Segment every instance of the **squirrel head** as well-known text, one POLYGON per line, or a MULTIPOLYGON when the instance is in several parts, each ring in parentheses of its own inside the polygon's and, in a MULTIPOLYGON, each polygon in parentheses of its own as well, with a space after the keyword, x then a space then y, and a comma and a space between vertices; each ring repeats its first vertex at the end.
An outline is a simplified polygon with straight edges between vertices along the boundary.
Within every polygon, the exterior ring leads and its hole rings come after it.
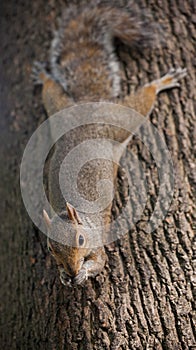
POLYGON ((82 267, 84 262, 85 258, 88 254, 89 249, 86 248, 87 244, 87 233, 86 233, 82 222, 75 208, 68 203, 66 205, 66 211, 61 213, 60 215, 55 215, 51 220, 45 210, 43 212, 43 216, 48 230, 49 236, 60 237, 62 242, 65 237, 66 241, 70 241, 70 245, 65 245, 54 240, 49 238, 47 241, 49 250, 54 257, 59 267, 63 267, 67 274, 71 277, 76 276, 82 267), (66 223, 70 223, 70 230, 63 226, 63 221, 66 223))

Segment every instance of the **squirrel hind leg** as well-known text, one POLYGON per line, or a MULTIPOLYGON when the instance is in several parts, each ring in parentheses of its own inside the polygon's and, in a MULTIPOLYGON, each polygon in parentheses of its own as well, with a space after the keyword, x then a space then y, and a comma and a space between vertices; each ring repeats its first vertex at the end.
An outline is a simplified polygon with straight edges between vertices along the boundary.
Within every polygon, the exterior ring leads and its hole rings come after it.
POLYGON ((153 109, 156 98, 156 94, 157 96, 161 91, 172 88, 179 87, 179 80, 180 80, 185 77, 187 73, 186 69, 178 68, 179 69, 174 69, 172 68, 168 73, 159 79, 153 81, 145 85, 139 89, 136 93, 125 97, 124 101, 125 105, 126 105, 134 109, 138 112, 144 116, 146 116, 150 115, 150 114, 153 109))
POLYGON ((184 78, 187 74, 187 70, 186 68, 182 69, 183 68, 176 68, 178 69, 171 68, 169 72, 165 75, 159 79, 156 80, 151 83, 150 84, 150 85, 154 85, 156 89, 156 94, 160 93, 162 91, 180 86, 179 81, 180 80, 184 78))

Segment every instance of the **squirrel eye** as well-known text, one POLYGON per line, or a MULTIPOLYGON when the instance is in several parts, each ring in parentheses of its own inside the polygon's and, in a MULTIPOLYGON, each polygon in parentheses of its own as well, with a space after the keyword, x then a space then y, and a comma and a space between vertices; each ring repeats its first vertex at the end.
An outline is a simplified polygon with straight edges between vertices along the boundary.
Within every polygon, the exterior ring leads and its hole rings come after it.
POLYGON ((79 246, 82 246, 84 243, 84 239, 83 235, 80 234, 78 240, 79 246))

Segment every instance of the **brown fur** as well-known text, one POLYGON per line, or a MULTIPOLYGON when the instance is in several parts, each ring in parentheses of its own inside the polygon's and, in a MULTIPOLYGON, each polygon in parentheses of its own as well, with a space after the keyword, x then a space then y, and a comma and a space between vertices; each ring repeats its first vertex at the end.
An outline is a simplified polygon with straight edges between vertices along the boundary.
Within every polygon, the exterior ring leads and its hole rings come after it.
MULTIPOLYGON (((51 50, 51 77, 39 68, 38 75, 38 81, 42 81, 43 85, 42 95, 44 105, 49 116, 62 109, 72 105, 76 102, 85 102, 106 100, 116 102, 132 108, 146 117, 152 110, 157 94, 162 90, 178 86, 177 81, 186 75, 185 70, 178 69, 172 71, 162 78, 144 86, 135 93, 120 100, 115 100, 116 94, 120 94, 118 83, 119 83, 118 60, 114 53, 113 40, 116 37, 125 43, 131 45, 142 45, 148 37, 152 40, 152 32, 148 31, 138 17, 134 18, 130 8, 126 10, 109 6, 95 6, 91 3, 82 11, 74 7, 69 9, 68 13, 54 39, 51 50)), ((48 230, 69 238, 73 242, 72 246, 64 245, 49 239, 50 248, 59 268, 62 283, 66 283, 66 276, 73 277, 76 283, 81 284, 90 276, 94 276, 102 270, 106 260, 106 255, 103 247, 93 249, 87 244, 94 239, 84 232, 85 216, 81 217, 81 224, 74 220, 74 212, 70 213, 62 212, 64 205, 58 182, 59 168, 51 159, 51 169, 49 181, 50 200, 58 215, 51 219, 51 225, 47 217, 48 230), (71 220, 73 224, 73 232, 66 232, 58 220, 58 216, 62 217, 65 222, 71 220), (84 247, 79 247, 79 236, 84 247)), ((127 142, 129 134, 125 131, 105 128, 101 129, 90 126, 88 128, 82 127, 73 134, 65 135, 63 146, 58 155, 58 146, 53 154, 57 156, 59 165, 67 152, 85 139, 99 137, 112 138, 121 142, 127 142)), ((95 165, 93 161, 89 169, 88 165, 79 180, 78 186, 82 194, 92 200, 96 197, 95 183, 104 174, 115 182, 117 169, 97 161, 95 165)), ((104 232, 104 225, 110 221, 111 205, 104 212, 94 217, 95 222, 102 223, 104 232)))

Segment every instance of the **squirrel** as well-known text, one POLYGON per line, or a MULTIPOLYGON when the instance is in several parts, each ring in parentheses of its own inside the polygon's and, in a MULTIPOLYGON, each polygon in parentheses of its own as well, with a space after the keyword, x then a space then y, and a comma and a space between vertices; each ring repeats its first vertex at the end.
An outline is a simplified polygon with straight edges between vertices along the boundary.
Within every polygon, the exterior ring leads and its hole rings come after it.
MULTIPOLYGON (((42 84, 42 98, 48 117, 68 107, 74 106, 76 103, 89 102, 109 101, 129 107, 146 117, 151 113, 157 96, 161 91, 179 86, 178 81, 186 75, 186 69, 172 69, 164 76, 141 87, 134 93, 121 97, 120 65, 115 46, 116 40, 130 47, 145 47, 154 41, 154 26, 148 27, 146 23, 148 18, 143 19, 140 13, 133 8, 132 0, 124 7, 105 1, 94 1, 83 7, 71 5, 64 14, 59 29, 55 32, 50 51, 50 73, 45 68, 41 63, 36 62, 33 69, 33 74, 36 84, 42 84)), ((62 198, 58 183, 58 175, 59 169, 51 164, 51 174, 49 178, 49 198, 57 214, 51 219, 44 209, 43 216, 49 233, 58 231, 63 235, 72 235, 73 245, 69 246, 60 243, 50 238, 47 239, 49 250, 55 259, 60 273, 60 280, 64 285, 83 284, 89 277, 93 277, 100 273, 104 268, 107 257, 104 246, 92 248, 87 244, 90 232, 85 230, 86 225, 91 228, 88 218, 81 214, 69 203, 62 198), (64 232, 58 219, 59 217, 66 222, 72 223, 73 233, 64 232)), ((97 162, 89 169, 88 166, 79 184, 80 190, 92 201, 95 197, 95 191, 91 190, 95 181, 103 175, 107 177, 117 177, 117 169, 113 170, 113 175, 108 167, 101 162, 97 162)), ((70 149, 86 138, 95 137, 96 131, 90 126, 74 132, 75 136, 67 136, 63 140, 65 148, 70 149)), ((120 129, 115 137, 121 142, 127 141, 128 135, 120 129)), ((102 223, 109 220, 111 213, 111 206, 108 206, 102 223)), ((59 162, 63 160, 64 154, 59 162)))

